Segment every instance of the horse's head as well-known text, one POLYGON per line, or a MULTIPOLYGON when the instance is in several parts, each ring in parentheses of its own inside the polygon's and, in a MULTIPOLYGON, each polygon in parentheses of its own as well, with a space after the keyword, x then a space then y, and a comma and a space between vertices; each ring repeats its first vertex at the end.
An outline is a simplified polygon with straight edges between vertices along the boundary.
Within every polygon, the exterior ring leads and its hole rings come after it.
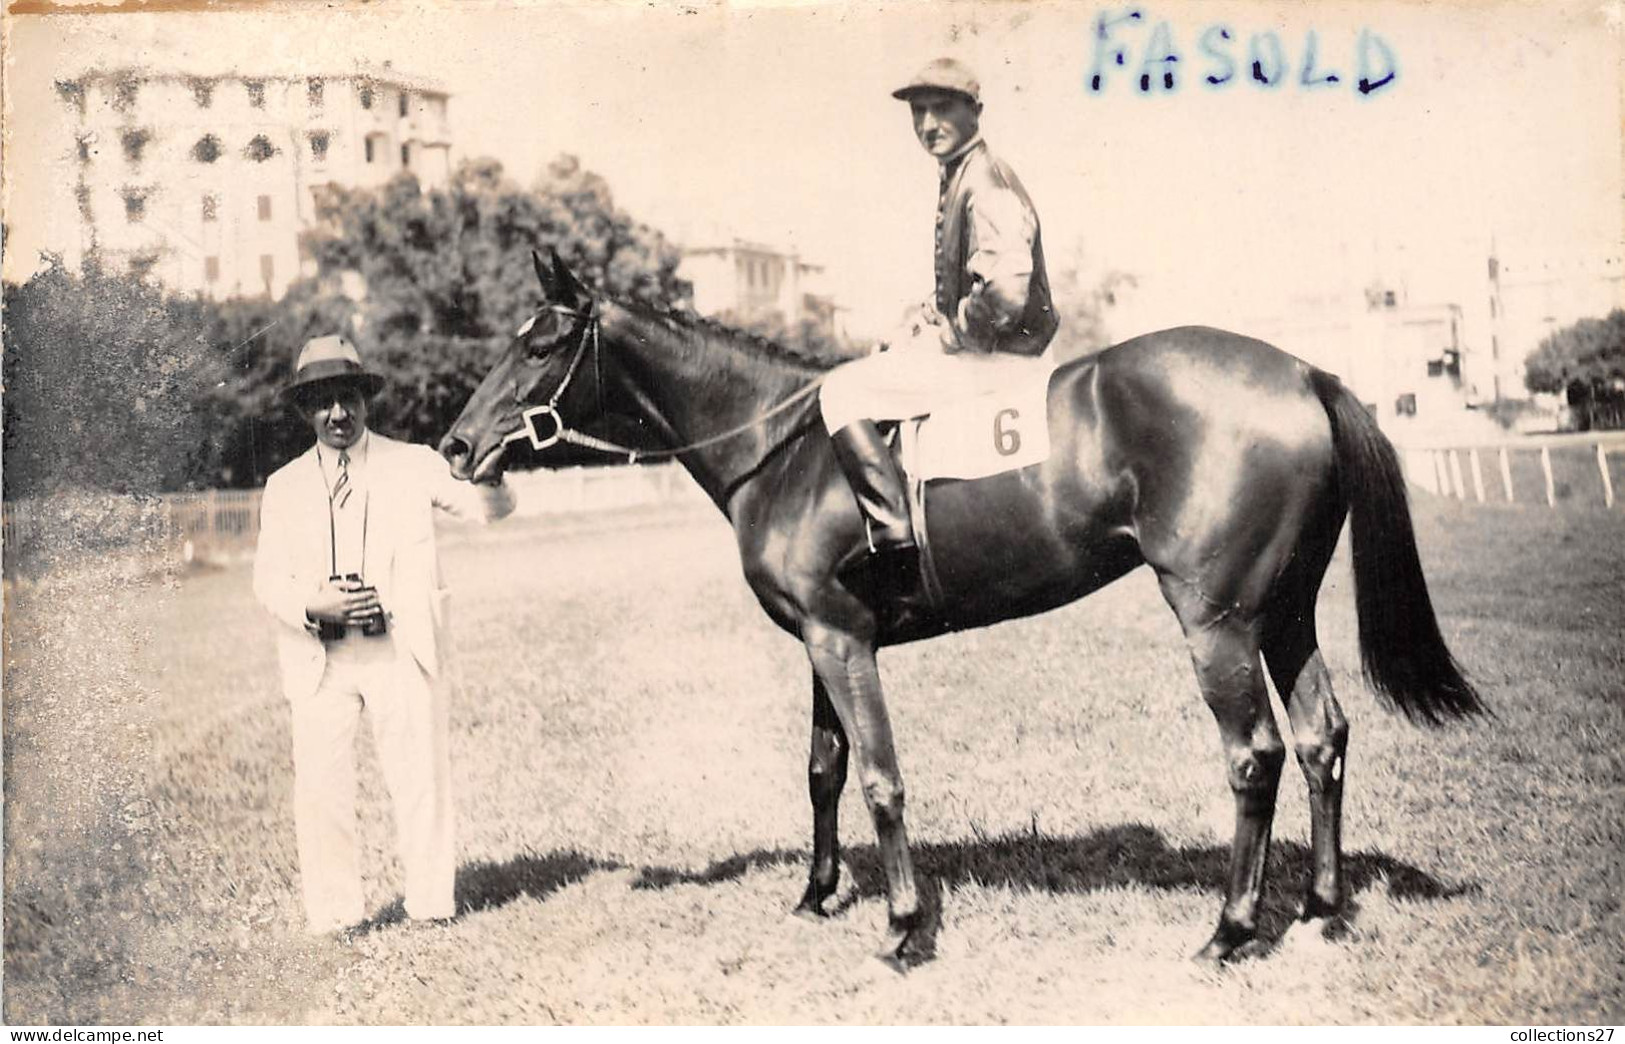
POLYGON ((598 321, 594 299, 553 252, 551 267, 532 251, 533 263, 545 297, 542 306, 519 328, 500 358, 478 387, 438 447, 458 478, 477 482, 494 480, 501 472, 503 452, 510 442, 526 438, 538 451, 554 445, 565 430, 561 412, 567 411, 574 422, 589 422, 600 408, 596 352, 598 321))

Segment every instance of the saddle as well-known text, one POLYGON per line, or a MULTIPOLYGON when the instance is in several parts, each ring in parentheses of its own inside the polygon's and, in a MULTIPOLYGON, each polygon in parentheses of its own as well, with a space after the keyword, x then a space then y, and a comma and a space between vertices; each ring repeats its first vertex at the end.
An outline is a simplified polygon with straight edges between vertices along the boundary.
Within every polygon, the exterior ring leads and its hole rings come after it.
POLYGON ((917 591, 890 591, 902 613, 942 616, 945 600, 930 539, 927 493, 929 483, 951 480, 974 480, 1043 463, 1051 453, 1047 406, 1048 388, 1053 366, 1022 368, 1008 378, 938 405, 930 415, 893 423, 890 440, 906 480, 911 522, 918 550, 919 582, 917 591))

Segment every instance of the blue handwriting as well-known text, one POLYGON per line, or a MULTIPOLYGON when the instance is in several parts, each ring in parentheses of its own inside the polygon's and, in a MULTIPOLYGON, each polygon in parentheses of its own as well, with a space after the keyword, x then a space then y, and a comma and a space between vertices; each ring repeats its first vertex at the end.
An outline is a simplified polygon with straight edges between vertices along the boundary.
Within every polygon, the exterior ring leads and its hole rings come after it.
MULTIPOLYGON (((1248 34, 1245 39, 1225 23, 1210 24, 1194 37, 1202 67, 1191 75, 1207 89, 1222 89, 1243 80, 1259 89, 1276 90, 1295 78, 1299 90, 1334 88, 1346 83, 1361 97, 1370 97, 1394 85, 1400 73, 1395 51, 1384 38, 1369 29, 1361 29, 1354 38, 1351 52, 1339 53, 1349 64, 1337 65, 1323 52, 1317 30, 1308 29, 1298 50, 1291 53, 1279 34, 1270 30, 1248 34)), ((1085 88, 1096 95, 1107 91, 1113 69, 1128 70, 1137 37, 1142 37, 1145 25, 1151 25, 1132 78, 1132 89, 1142 94, 1175 93, 1180 87, 1181 67, 1185 60, 1172 26, 1164 19, 1151 24, 1142 9, 1131 8, 1115 13, 1100 13, 1093 22, 1093 57, 1085 88)))

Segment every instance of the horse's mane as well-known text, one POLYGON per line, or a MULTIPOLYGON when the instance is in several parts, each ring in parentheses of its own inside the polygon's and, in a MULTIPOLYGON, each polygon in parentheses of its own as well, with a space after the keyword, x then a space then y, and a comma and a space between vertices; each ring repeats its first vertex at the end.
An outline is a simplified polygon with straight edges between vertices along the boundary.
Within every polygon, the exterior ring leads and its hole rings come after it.
POLYGON ((646 303, 613 298, 614 304, 666 326, 679 334, 697 333, 712 342, 762 358, 769 362, 786 363, 804 369, 828 370, 857 356, 834 349, 824 349, 780 342, 755 333, 739 329, 721 321, 684 309, 668 309, 646 303))

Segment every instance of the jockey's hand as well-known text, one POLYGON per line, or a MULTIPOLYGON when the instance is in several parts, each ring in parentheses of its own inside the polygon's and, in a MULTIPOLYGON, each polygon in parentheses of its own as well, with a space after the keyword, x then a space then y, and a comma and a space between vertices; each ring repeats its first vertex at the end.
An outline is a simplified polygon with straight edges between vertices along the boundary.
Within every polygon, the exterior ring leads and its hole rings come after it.
POLYGON ((902 321, 900 325, 914 337, 918 337, 926 328, 940 325, 943 318, 932 301, 927 300, 905 309, 902 321))

